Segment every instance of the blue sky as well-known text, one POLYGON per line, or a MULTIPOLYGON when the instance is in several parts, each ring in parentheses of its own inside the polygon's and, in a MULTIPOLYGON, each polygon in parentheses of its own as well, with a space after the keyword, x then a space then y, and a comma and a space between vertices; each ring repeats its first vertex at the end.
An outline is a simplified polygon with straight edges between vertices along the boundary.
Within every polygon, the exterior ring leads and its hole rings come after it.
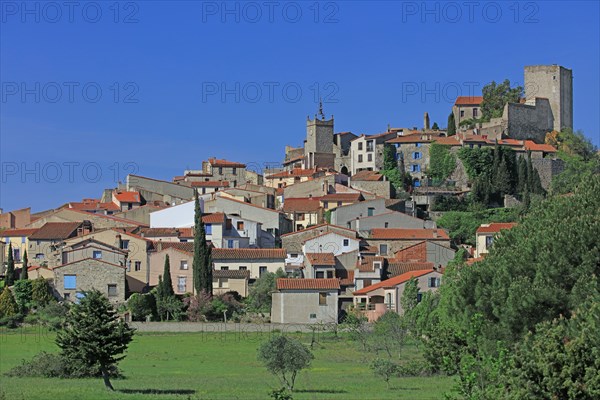
POLYGON ((384 131, 389 123, 395 127, 422 126, 424 111, 444 127, 455 96, 477 93, 491 80, 523 83, 523 65, 556 63, 574 70, 574 125, 599 145, 600 75, 600 11, 598 2, 477 2, 471 10, 462 2, 272 2, 167 2, 153 1, 129 2, 82 2, 72 8, 59 3, 27 3, 2 1, 0 13, 0 79, 2 86, 0 105, 0 154, 2 165, 0 207, 6 210, 29 206, 38 211, 87 197, 100 197, 103 188, 112 187, 129 172, 169 180, 186 169, 199 169, 202 160, 212 156, 250 163, 255 166, 282 161, 285 145, 300 145, 304 137, 306 116, 316 113, 318 96, 323 97, 325 114, 334 114, 336 131, 372 134, 384 131))

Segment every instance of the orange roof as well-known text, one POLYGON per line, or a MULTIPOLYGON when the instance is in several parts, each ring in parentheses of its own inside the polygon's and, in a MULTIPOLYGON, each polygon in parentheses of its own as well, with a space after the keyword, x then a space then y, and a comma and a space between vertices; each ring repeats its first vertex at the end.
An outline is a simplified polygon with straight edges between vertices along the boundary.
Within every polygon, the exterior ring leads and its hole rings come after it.
POLYGON ((458 146, 462 145, 461 144, 459 137, 456 135, 452 135, 454 136, 445 137, 441 137, 434 139, 435 143, 443 145, 458 146))
POLYGON ((62 239, 66 239, 73 235, 73 234, 79 227, 83 223, 79 222, 47 222, 33 234, 29 236, 31 240, 39 240, 62 239))
POLYGON ((501 139, 496 142, 500 145, 513 146, 523 146, 523 141, 514 139, 501 139))
POLYGON ((371 230, 371 239, 386 239, 409 240, 432 240, 438 239, 445 240, 449 240, 449 237, 445 231, 441 229, 412 229, 390 228, 375 228, 371 230))
POLYGON ((517 223, 491 223, 489 224, 483 224, 477 229, 476 233, 497 233, 505 229, 510 229, 517 225, 517 223))
POLYGON ((330 201, 334 202, 338 201, 343 202, 359 202, 363 198, 361 193, 332 193, 321 197, 319 201, 330 201))
POLYGON ((340 289, 340 280, 336 278, 320 279, 304 279, 284 278, 280 278, 276 280, 277 289, 282 290, 320 290, 322 289, 327 290, 340 289))
POLYGON ((242 163, 234 162, 222 159, 210 158, 208 159, 209 163, 214 167, 229 167, 244 168, 247 166, 246 165, 242 163))
POLYGON ((467 265, 471 265, 476 262, 482 261, 485 258, 482 256, 480 257, 467 259, 466 262, 467 265))
POLYGON ((309 177, 314 175, 318 171, 315 169, 310 169, 294 168, 290 171, 282 171, 269 175, 264 178, 269 179, 280 178, 295 177, 309 177))
POLYGON ((241 260, 260 259, 285 259, 287 255, 285 249, 269 248, 239 248, 235 249, 227 248, 216 248, 212 250, 212 260, 227 259, 237 259, 241 260))
POLYGON ((21 229, 12 229, 8 230, 0 231, 0 237, 28 237, 33 234, 39 229, 37 228, 23 228, 21 229))
POLYGON ((374 262, 381 262, 381 268, 383 268, 385 264, 386 258, 382 256, 366 256, 357 261, 357 269, 361 272, 374 272, 375 270, 374 262))
POLYGON ((340 280, 340 285, 345 286, 354 285, 354 271, 352 270, 343 270, 339 269, 341 270, 336 270, 336 275, 340 280))
POLYGON ((335 266, 335 257, 333 253, 306 253, 306 256, 311 264, 312 265, 324 265, 335 266))
POLYGON ((117 191, 115 192, 114 193, 114 197, 120 202, 138 203, 141 202, 141 198, 139 192, 135 191, 117 191))
POLYGON ((546 144, 538 144, 530 140, 525 140, 525 149, 531 151, 540 151, 544 152, 553 153, 557 151, 552 145, 546 144))
POLYGON ((207 223, 211 224, 216 223, 223 223, 225 220, 225 214, 223 213, 211 213, 213 214, 209 214, 202 216, 202 220, 205 224, 207 223))
POLYGON ((423 270, 432 270, 434 267, 434 263, 430 262, 408 262, 393 260, 391 258, 388 262, 388 266, 387 271, 390 276, 398 276, 405 273, 412 271, 423 270))
POLYGON ((365 171, 360 171, 351 176, 352 181, 379 181, 383 180, 383 175, 376 171, 372 171, 364 170, 365 171))
POLYGON ((389 279, 380 282, 369 286, 359 290, 353 293, 355 295, 362 295, 367 294, 372 291, 382 288, 388 288, 396 286, 406 282, 415 277, 419 277, 436 271, 433 269, 426 269, 422 270, 410 271, 389 279))
POLYGON ((111 202, 107 202, 103 203, 99 201, 84 201, 82 202, 74 202, 68 203, 68 208, 71 209, 87 211, 96 210, 118 211, 120 209, 115 203, 111 202))
POLYGON ((287 213, 294 212, 315 212, 322 208, 318 197, 313 197, 311 198, 289 198, 285 199, 282 210, 287 213))
POLYGON ((400 136, 386 141, 386 143, 428 143, 432 141, 437 139, 438 137, 442 137, 442 133, 426 132, 418 132, 404 136, 400 136))
POLYGON ((455 105, 480 105, 483 101, 483 96, 458 96, 455 102, 455 105))
POLYGON ((196 182, 191 182, 191 186, 194 187, 229 187, 229 182, 227 181, 198 181, 196 182))
POLYGON ((152 248, 157 251, 160 246, 161 250, 159 251, 164 251, 168 249, 172 249, 177 250, 181 252, 193 255, 194 251, 194 242, 180 242, 158 241, 152 241, 152 248))

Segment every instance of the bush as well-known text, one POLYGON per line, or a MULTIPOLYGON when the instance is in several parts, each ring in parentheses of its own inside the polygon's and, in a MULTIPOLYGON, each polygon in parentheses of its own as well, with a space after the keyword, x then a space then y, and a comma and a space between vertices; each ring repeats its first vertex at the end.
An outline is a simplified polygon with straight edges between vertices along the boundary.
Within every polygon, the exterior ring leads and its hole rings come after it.
POLYGON ((57 302, 53 302, 42 308, 40 308, 29 313, 25 318, 25 322, 32 324, 38 324, 49 327, 52 330, 57 330, 63 327, 64 319, 67 314, 69 309, 67 305, 61 304, 57 302))
MULTIPOLYGON (((94 378, 101 377, 102 375, 98 366, 89 367, 76 360, 68 360, 60 354, 41 352, 34 356, 30 361, 22 360, 21 364, 8 371, 4 375, 10 377, 32 377, 55 378, 94 378)), ((116 366, 109 371, 109 375, 113 378, 122 378, 123 376, 120 370, 116 366)))
POLYGON ((32 304, 32 281, 28 280, 17 280, 14 285, 13 289, 13 293, 20 312, 24 314, 31 308, 32 304))
POLYGON ((386 383, 389 388, 389 381, 392 377, 396 375, 398 371, 398 365, 387 359, 383 359, 377 358, 371 363, 370 367, 376 375, 382 377, 386 383))
POLYGON ((127 307, 131 312, 132 316, 132 320, 137 321, 145 321, 148 316, 149 316, 153 319, 157 318, 157 312, 156 299, 153 293, 149 293, 145 294, 133 293, 130 297, 127 302, 127 307))
POLYGON ((38 307, 43 307, 51 303, 57 301, 52 294, 52 288, 47 280, 41 277, 40 277, 32 281, 32 302, 33 306, 38 307))
POLYGON ((309 367, 311 362, 314 357, 308 348, 298 340, 281 335, 277 335, 260 345, 258 352, 258 358, 272 374, 276 375, 289 391, 293 391, 294 386, 297 373, 301 370, 309 367))

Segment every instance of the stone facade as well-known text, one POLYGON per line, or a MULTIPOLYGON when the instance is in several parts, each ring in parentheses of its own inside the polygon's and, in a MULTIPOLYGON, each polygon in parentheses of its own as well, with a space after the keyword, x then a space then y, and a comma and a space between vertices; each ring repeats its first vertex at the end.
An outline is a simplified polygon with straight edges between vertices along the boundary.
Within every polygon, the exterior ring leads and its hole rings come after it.
POLYGON ((304 149, 304 168, 308 169, 317 167, 322 168, 334 168, 334 162, 335 156, 333 152, 334 121, 333 117, 329 120, 325 119, 323 114, 320 120, 316 115, 314 119, 307 118, 306 127, 307 134, 304 149))
POLYGON ((271 322, 276 323, 337 323, 338 315, 338 290, 287 290, 273 293, 272 300, 271 322), (320 304, 320 293, 324 294, 326 298, 326 304, 320 304))
POLYGON ((545 190, 549 190, 553 177, 559 174, 564 171, 564 163, 561 159, 539 158, 533 158, 533 156, 531 161, 533 168, 538 172, 542 186, 545 190))
POLYGON ((560 131, 565 128, 573 128, 573 85, 572 70, 556 65, 535 65, 533 66, 525 66, 524 71, 524 75, 525 95, 528 100, 537 97, 542 97, 548 99, 553 121, 552 130, 560 131))
POLYGON ((121 266, 94 259, 87 259, 60 266, 53 269, 54 275, 54 287, 61 301, 76 301, 79 293, 95 289, 101 292, 113 303, 121 303, 125 301, 125 268, 121 266), (65 276, 69 277, 65 281, 65 276))

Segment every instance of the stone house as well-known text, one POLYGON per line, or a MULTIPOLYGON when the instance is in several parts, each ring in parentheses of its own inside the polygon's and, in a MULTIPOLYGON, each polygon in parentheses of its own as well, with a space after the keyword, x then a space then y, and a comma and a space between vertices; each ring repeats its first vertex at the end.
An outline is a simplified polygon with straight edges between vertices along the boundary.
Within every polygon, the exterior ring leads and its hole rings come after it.
POLYGON ((329 252, 336 256, 341 254, 359 250, 360 240, 356 238, 354 232, 346 233, 330 231, 317 236, 312 236, 304 241, 302 244, 302 253, 322 253, 329 252))
POLYGON ((3 229, 11 230, 12 229, 21 229, 26 227, 31 221, 31 215, 30 208, 26 208, 5 212, 0 208, 0 230, 3 229))
POLYGON ((467 120, 478 119, 482 117, 481 110, 481 105, 483 101, 483 96, 458 96, 452 108, 452 112, 454 116, 454 118, 457 132, 459 129, 460 122, 467 120))
POLYGON ((333 193, 327 194, 319 198, 322 207, 325 211, 329 210, 346 205, 353 204, 364 200, 362 193, 358 192, 348 192, 344 193, 333 193))
POLYGON ((363 310, 369 321, 373 322, 386 312, 391 311, 402 315, 403 311, 401 301, 406 283, 413 278, 417 278, 419 291, 417 300, 420 301, 422 293, 432 291, 437 291, 441 283, 442 273, 433 269, 410 271, 361 289, 354 292, 354 304, 359 310, 363 310))
POLYGON ((3 240, 4 246, 2 251, 4 260, 8 259, 9 244, 13 252, 13 259, 15 263, 15 267, 19 267, 22 263, 22 259, 25 251, 28 251, 28 256, 31 260, 31 256, 28 250, 29 246, 29 237, 37 231, 37 228, 25 228, 21 229, 13 229, 1 231, 0 236, 3 240))
POLYGON ((152 288, 159 284, 159 276, 163 276, 165 259, 168 254, 169 260, 172 284, 174 292, 179 295, 187 293, 194 293, 192 264, 193 262, 193 243, 184 243, 185 247, 175 247, 161 242, 157 242, 154 247, 154 251, 150 252, 149 261, 150 265, 149 284, 152 288))
POLYGON ((406 228, 417 229, 426 228, 430 229, 436 227, 435 222, 423 220, 400 212, 390 210, 381 214, 360 217, 350 221, 350 228, 358 232, 369 231, 376 228, 406 228))
POLYGON ((314 278, 312 279, 336 278, 336 261, 333 253, 305 253, 304 262, 305 270, 304 277, 309 279, 314 278))
POLYGON ((243 297, 248 297, 248 284, 250 275, 250 271, 246 270, 213 270, 213 295, 220 295, 229 292, 236 292, 243 297))
POLYGON ((190 186, 198 191, 199 194, 204 194, 215 193, 227 189, 230 185, 229 181, 220 181, 213 180, 209 181, 198 181, 190 182, 190 186))
POLYGON ((288 233, 281 236, 282 243, 283 247, 287 249, 288 255, 292 254, 303 253, 304 249, 303 245, 309 240, 316 237, 319 237, 327 233, 337 233, 343 236, 349 236, 352 238, 356 238, 356 232, 346 228, 324 223, 310 227, 306 229, 299 231, 288 233))
POLYGON ((330 220, 331 224, 351 229, 351 222, 358 218, 383 214, 391 211, 386 206, 386 200, 382 198, 369 200, 338 207, 332 210, 330 220))
POLYGON ((219 193, 219 196, 232 198, 236 200, 241 201, 259 206, 265 208, 275 209, 275 192, 270 193, 265 191, 259 191, 238 187, 234 188, 223 190, 219 193))
POLYGON ((305 182, 317 177, 324 176, 325 173, 315 168, 311 169, 293 168, 294 169, 281 171, 265 176, 265 182, 268 187, 275 188, 283 188, 298 183, 305 182))
POLYGON ((275 273, 279 269, 285 270, 286 249, 261 249, 257 248, 249 249, 224 249, 214 248, 212 251, 212 258, 214 270, 234 270, 249 271, 249 278, 253 281, 257 279, 264 273, 268 272, 275 273))
POLYGON ((371 230, 370 236, 365 239, 369 246, 375 246, 377 250, 377 254, 381 256, 388 256, 408 247, 424 241, 431 241, 442 245, 449 248, 450 246, 450 239, 447 233, 442 229, 412 229, 390 228, 386 229, 377 228, 371 230))
POLYGON ((419 187, 425 176, 425 173, 429 165, 429 149, 430 145, 435 139, 443 136, 443 132, 439 131, 426 131, 419 132, 389 140, 386 143, 396 146, 396 156, 398 163, 405 172, 409 173, 413 179, 413 187, 419 187))
POLYGON ((292 222, 295 231, 303 230, 310 226, 319 224, 323 222, 323 215, 324 211, 321 205, 320 199, 312 197, 310 198, 286 198, 284 202, 282 210, 292 222))
POLYGON ((53 282, 54 278, 54 274, 53 270, 45 266, 30 266, 28 269, 28 277, 30 280, 34 280, 40 278, 40 277, 49 281, 53 282))
POLYGON ((208 161, 202 161, 202 172, 211 176, 212 180, 223 181, 228 181, 231 188, 246 183, 246 164, 225 160, 223 159, 209 158, 208 161))
POLYGON ((387 198, 391 198, 391 185, 387 178, 376 171, 370 171, 364 170, 353 175, 349 179, 349 186, 355 189, 370 192, 377 196, 387 198))
POLYGON ((157 201, 168 204, 172 206, 184 202, 194 200, 194 189, 186 185, 130 174, 126 178, 124 190, 131 191, 138 191, 147 203, 157 201))
POLYGON ((194 236, 192 227, 186 228, 168 228, 141 228, 138 233, 142 237, 155 241, 172 242, 189 242, 193 241, 194 236))
POLYGON ((492 223, 488 224, 483 224, 477 229, 476 234, 476 245, 475 258, 482 257, 488 254, 493 244, 494 238, 503 230, 510 229, 517 225, 517 223, 492 223))
POLYGON ((61 262, 60 257, 65 241, 69 239, 82 236, 92 232, 93 228, 89 221, 83 222, 48 222, 41 227, 34 233, 29 236, 29 247, 27 251, 30 265, 46 265, 51 267, 61 262))
POLYGON ((49 222, 79 222, 88 221, 91 223, 95 230, 111 228, 124 228, 133 229, 145 225, 136 221, 119 218, 114 216, 91 213, 74 209, 60 208, 49 213, 33 221, 29 226, 29 228, 39 228, 49 222))
POLYGON ((354 286, 356 290, 361 289, 364 287, 370 286, 375 283, 380 282, 384 273, 386 258, 382 256, 362 256, 357 260, 354 272, 354 286))
MULTIPOLYGON (((85 259, 95 259, 102 260, 109 263, 118 265, 125 266, 127 261, 127 251, 122 249, 99 241, 92 238, 88 238, 78 242, 74 241, 70 242, 69 245, 61 248, 61 253, 59 265, 71 263, 85 259)), ((52 267, 57 263, 52 263, 52 267)))
POLYGON ((76 302, 83 297, 83 292, 95 289, 101 292, 113 303, 121 303, 125 302, 125 267, 118 265, 109 263, 105 261, 96 259, 85 259, 55 267, 51 270, 54 272, 54 287, 61 301, 67 301, 76 302))
POLYGON ((120 211, 125 211, 134 209, 141 206, 143 204, 143 200, 139 192, 135 191, 128 191, 116 190, 112 192, 112 197, 113 203, 117 205, 120 211))
POLYGON ((272 295, 271 323, 294 323, 303 324, 326 323, 337 323, 339 306, 338 296, 340 288, 340 280, 336 278, 328 279, 305 279, 279 278, 276 282, 276 291, 272 295))
POLYGON ((398 137, 398 133, 395 131, 390 131, 379 134, 366 136, 367 135, 361 135, 351 141, 350 154, 351 152, 351 174, 353 175, 361 171, 376 171, 381 169, 383 165, 383 146, 385 142, 398 137))

